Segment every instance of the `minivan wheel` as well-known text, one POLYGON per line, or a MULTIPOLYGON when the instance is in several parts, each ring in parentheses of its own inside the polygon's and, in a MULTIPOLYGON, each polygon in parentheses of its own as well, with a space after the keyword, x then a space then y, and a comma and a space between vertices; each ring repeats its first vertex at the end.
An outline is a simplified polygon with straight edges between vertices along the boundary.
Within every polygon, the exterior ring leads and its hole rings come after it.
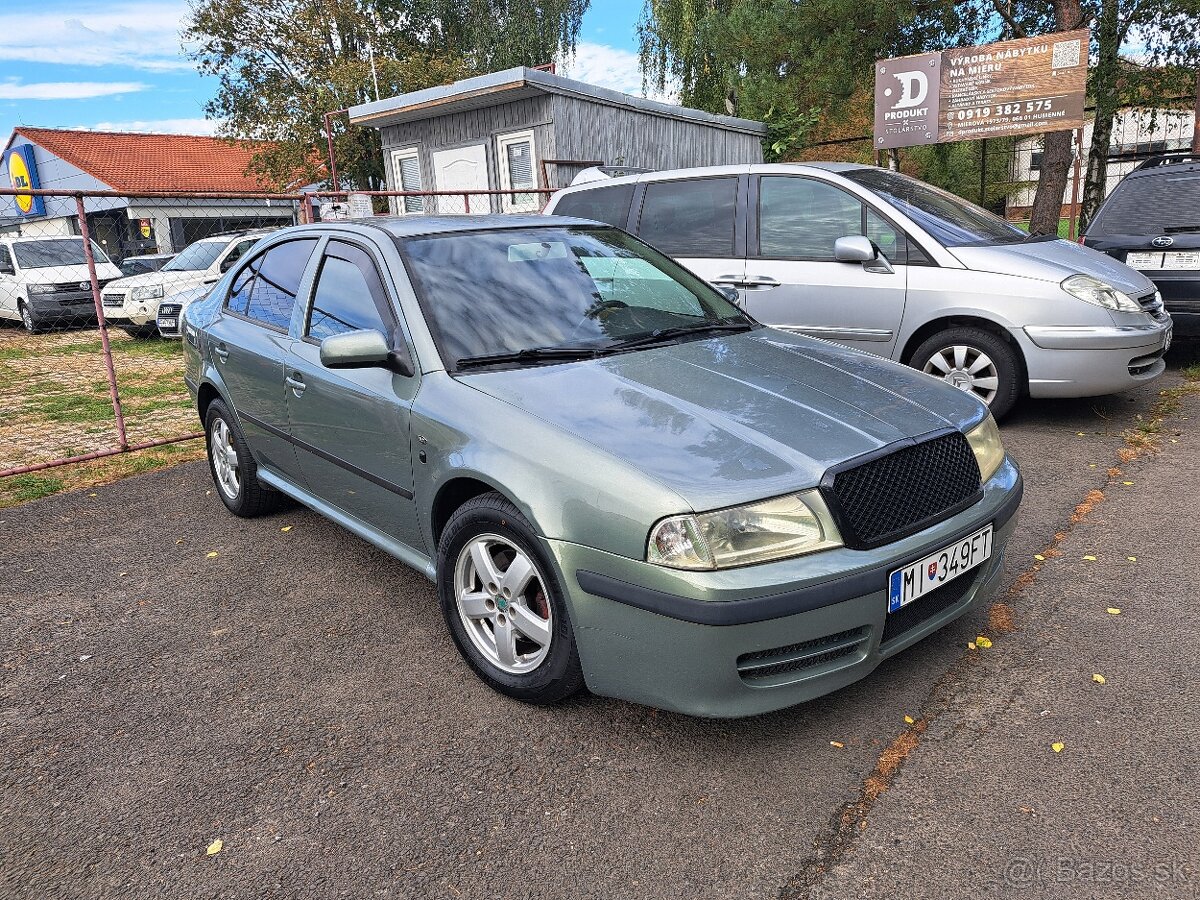
POLYGON ((227 508, 236 516, 248 518, 260 516, 278 509, 283 495, 259 483, 256 476, 257 468, 234 416, 222 401, 216 399, 210 404, 205 418, 208 458, 216 492, 227 508))
POLYGON ((1019 397, 1022 389, 1020 364, 1016 354, 1004 340, 984 330, 967 327, 947 329, 929 338, 918 347, 910 361, 911 365, 983 400, 997 421, 1009 412, 1019 397))
POLYGON ((42 323, 34 318, 28 305, 23 301, 19 303, 19 311, 22 323, 27 332, 31 334, 39 334, 44 332, 45 328, 42 323))
POLYGON ((582 670, 563 593, 533 529, 515 506, 498 493, 490 492, 471 499, 452 515, 439 541, 437 569, 439 599, 445 621, 462 656, 479 677, 494 690, 523 701, 544 705, 562 700, 583 688, 582 670))

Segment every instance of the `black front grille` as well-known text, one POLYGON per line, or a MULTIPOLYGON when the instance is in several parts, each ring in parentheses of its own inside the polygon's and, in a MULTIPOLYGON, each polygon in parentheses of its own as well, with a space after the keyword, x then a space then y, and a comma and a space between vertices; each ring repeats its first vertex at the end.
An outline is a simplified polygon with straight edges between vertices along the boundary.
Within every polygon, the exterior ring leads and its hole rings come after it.
POLYGON ((966 437, 961 432, 953 431, 908 445, 860 463, 853 462, 830 471, 822 485, 822 491, 840 529, 846 546, 856 549, 869 549, 897 540, 967 507, 981 496, 979 467, 966 437))
POLYGON ((928 593, 893 613, 887 615, 881 641, 881 645, 900 636, 917 626, 962 601, 980 576, 982 570, 958 578, 928 593))
POLYGON ((791 672, 800 671, 821 666, 845 657, 861 653, 869 632, 865 627, 859 627, 799 643, 743 654, 737 658, 737 667, 740 675, 744 680, 753 681, 791 672))

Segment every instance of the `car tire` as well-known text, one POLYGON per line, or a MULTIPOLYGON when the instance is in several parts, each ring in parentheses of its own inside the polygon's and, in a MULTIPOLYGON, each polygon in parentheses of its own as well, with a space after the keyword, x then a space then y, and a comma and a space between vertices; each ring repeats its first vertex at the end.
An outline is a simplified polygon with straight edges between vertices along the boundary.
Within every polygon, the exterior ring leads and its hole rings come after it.
POLYGON ((261 484, 257 478, 257 469, 236 419, 227 406, 220 400, 213 400, 205 414, 205 429, 209 467, 217 494, 230 512, 239 517, 252 518, 275 511, 281 504, 283 498, 280 493, 261 484))
POLYGON ((150 339, 158 336, 157 326, 155 322, 137 326, 120 326, 123 331, 131 337, 137 339, 150 339))
POLYGON ((439 541, 437 565, 438 593, 443 615, 460 654, 483 681, 499 693, 533 704, 548 705, 572 696, 585 685, 563 590, 533 528, 510 501, 492 491, 469 500, 452 515, 439 541))
POLYGON ((1024 388, 1023 369, 1018 355, 1005 340, 982 329, 967 327, 956 327, 935 334, 918 347, 909 361, 911 366, 932 375, 976 396, 987 404, 994 418, 999 420, 1009 412, 1020 397, 1024 388))
POLYGON ((44 324, 40 320, 35 318, 27 303, 20 301, 18 307, 22 323, 26 331, 31 334, 39 334, 43 333, 47 330, 44 324))

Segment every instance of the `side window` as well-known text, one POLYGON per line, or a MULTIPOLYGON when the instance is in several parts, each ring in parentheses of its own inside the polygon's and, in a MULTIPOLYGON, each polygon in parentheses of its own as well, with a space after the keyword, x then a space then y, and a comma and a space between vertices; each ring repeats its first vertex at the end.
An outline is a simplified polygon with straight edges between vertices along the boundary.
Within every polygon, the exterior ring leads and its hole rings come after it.
POLYGON ((229 306, 261 324, 287 331, 304 271, 317 242, 317 239, 302 239, 275 245, 261 255, 237 278, 230 295, 229 306), (235 295, 240 299, 245 296, 244 312, 233 305, 235 295), (250 269, 255 269, 252 283, 241 284, 250 269))
POLYGON ((653 182, 646 186, 639 225, 639 236, 668 255, 683 258, 728 258, 734 255, 734 226, 737 184, 737 178, 713 178, 671 182, 653 182))
POLYGON ((250 293, 258 267, 262 259, 261 255, 237 274, 225 303, 226 309, 245 316, 250 293))
POLYGON ((866 210, 866 236, 876 244, 892 264, 906 264, 908 253, 907 240, 904 234, 896 229, 869 207, 866 210))
POLYGON ((619 227, 625 228, 634 190, 634 183, 579 191, 564 195, 554 210, 554 215, 571 216, 596 220, 619 227))
POLYGON ((220 266, 220 271, 225 272, 232 268, 239 259, 256 243, 256 238, 238 242, 224 259, 220 266))
POLYGON ((305 335, 318 341, 331 336, 361 329, 377 330, 390 337, 392 329, 391 314, 387 310, 387 296, 377 270, 369 255, 359 248, 337 241, 330 241, 318 274, 305 335))
POLYGON ((12 258, 7 246, 0 245, 0 268, 8 269, 12 269, 12 258))
POLYGON ((759 237, 761 257, 794 258, 824 261, 834 261, 834 243, 838 237, 862 234, 863 204, 856 198, 834 186, 812 179, 788 176, 762 177, 760 182, 759 237))

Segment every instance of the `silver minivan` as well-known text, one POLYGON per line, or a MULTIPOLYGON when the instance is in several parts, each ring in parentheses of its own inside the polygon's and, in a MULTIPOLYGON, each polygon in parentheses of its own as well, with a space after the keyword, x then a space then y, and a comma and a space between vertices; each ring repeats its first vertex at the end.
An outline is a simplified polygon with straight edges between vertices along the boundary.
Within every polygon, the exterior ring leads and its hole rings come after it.
POLYGON ((1021 397, 1077 397, 1114 393, 1159 377, 1173 328, 1155 286, 1147 277, 1108 256, 1066 240, 1031 236, 994 214, 923 182, 882 168, 841 163, 720 166, 609 177, 600 169, 589 169, 551 199, 545 212, 593 219, 626 228, 733 295, 748 312, 766 325, 842 343, 906 363, 980 396, 999 418, 1021 397))

